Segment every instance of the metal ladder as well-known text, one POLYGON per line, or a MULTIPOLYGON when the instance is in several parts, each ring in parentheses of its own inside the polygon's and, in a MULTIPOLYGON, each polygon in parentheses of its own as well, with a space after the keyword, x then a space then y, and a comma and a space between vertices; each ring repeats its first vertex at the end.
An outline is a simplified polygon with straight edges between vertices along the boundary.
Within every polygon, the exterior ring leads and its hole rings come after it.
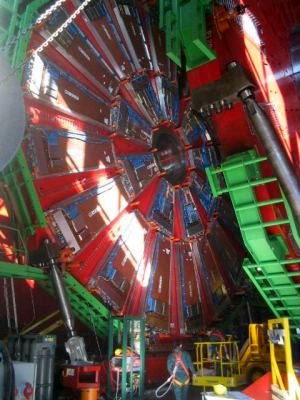
POLYGON ((206 171, 213 194, 216 197, 225 193, 229 194, 237 218, 244 243, 253 260, 244 259, 243 268, 254 285, 277 318, 289 316, 292 330, 300 327, 300 283, 292 279, 300 276, 300 268, 290 271, 286 267, 292 264, 300 264, 300 258, 287 258, 289 251, 284 237, 280 235, 270 235, 265 228, 287 224, 290 224, 290 231, 297 246, 300 247, 300 239, 299 230, 283 193, 279 197, 262 201, 258 201, 256 197, 255 188, 260 185, 266 185, 277 181, 277 177, 262 177, 259 166, 261 162, 266 161, 267 157, 259 157, 254 149, 228 157, 220 168, 208 167, 206 171), (286 217, 264 223, 262 218, 260 208, 266 206, 272 206, 280 203, 284 205, 286 212, 286 217))

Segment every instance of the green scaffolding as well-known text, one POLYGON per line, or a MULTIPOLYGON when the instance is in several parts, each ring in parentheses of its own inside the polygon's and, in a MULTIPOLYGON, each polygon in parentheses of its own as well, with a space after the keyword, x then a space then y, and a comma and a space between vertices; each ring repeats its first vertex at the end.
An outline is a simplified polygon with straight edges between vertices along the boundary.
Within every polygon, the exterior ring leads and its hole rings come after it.
MULTIPOLYGON (((83 323, 88 326, 100 337, 107 337, 110 317, 110 313, 107 308, 80 283, 70 274, 66 273, 63 277, 63 279, 70 304, 75 316, 83 323)), ((37 281, 39 286, 45 290, 54 297, 56 297, 56 293, 49 275, 44 272, 41 268, 38 268, 27 265, 22 265, 6 262, 0 262, 0 277, 9 277, 23 279, 28 279, 37 281)), ((114 323, 114 328, 118 328, 117 320, 114 323)))
MULTIPOLYGON (((135 316, 127 316, 121 317, 115 316, 111 316, 109 320, 108 351, 108 361, 110 366, 116 346, 122 350, 122 353, 120 357, 122 360, 120 375, 119 379, 117 379, 117 385, 120 381, 120 390, 118 387, 114 398, 117 398, 118 392, 121 395, 120 400, 133 399, 138 399, 142 400, 144 396, 145 364, 145 320, 143 317, 135 316), (135 370, 133 361, 136 353, 139 356, 140 364, 139 372, 135 370), (138 372, 139 378, 138 389, 135 383, 135 377, 138 372), (138 346, 138 352, 135 351, 138 346)), ((111 371, 109 371, 108 380, 108 391, 112 396, 113 390, 111 379, 111 371)))
POLYGON ((190 70, 215 59, 215 54, 209 46, 207 42, 206 15, 211 14, 212 4, 212 0, 160 0, 160 29, 164 29, 166 36, 166 53, 168 57, 180 67, 184 67, 182 64, 182 51, 186 60, 186 69, 190 70))
POLYGON ((300 246, 299 228, 296 223, 291 212, 290 207, 282 191, 280 197, 260 201, 256 200, 255 187, 278 181, 276 177, 262 177, 259 166, 261 162, 266 161, 267 157, 259 157, 254 149, 228 157, 220 168, 208 167, 206 171, 214 197, 225 193, 229 194, 239 225, 244 242, 253 260, 246 258, 243 264, 243 268, 250 279, 276 317, 289 317, 291 321, 291 328, 300 328, 300 299, 299 290, 300 284, 294 281, 293 277, 300 277, 300 271, 289 271, 286 266, 300 263, 300 258, 288 258, 288 248, 282 236, 269 234, 266 228, 273 226, 288 225, 296 244, 300 246), (280 203, 285 207, 286 217, 272 221, 264 222, 261 216, 261 207, 280 203))

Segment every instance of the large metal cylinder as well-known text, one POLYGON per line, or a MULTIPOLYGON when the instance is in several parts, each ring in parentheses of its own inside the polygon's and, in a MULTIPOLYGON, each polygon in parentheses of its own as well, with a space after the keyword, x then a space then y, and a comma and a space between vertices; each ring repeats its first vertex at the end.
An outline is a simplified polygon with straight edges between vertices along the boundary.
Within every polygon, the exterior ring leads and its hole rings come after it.
POLYGON ((69 330, 71 336, 77 336, 74 327, 74 317, 69 303, 63 282, 61 274, 59 270, 53 261, 50 265, 50 274, 58 297, 59 307, 63 317, 64 322, 66 326, 69 330))
POLYGON ((295 170, 290 160, 286 154, 275 130, 268 117, 254 99, 251 90, 241 93, 241 97, 246 107, 246 111, 249 118, 266 151, 266 154, 271 164, 290 206, 295 218, 300 225, 300 182, 295 172, 295 170))
POLYGON ((98 398, 99 389, 93 388, 87 388, 85 389, 81 389, 81 400, 97 400, 98 398))

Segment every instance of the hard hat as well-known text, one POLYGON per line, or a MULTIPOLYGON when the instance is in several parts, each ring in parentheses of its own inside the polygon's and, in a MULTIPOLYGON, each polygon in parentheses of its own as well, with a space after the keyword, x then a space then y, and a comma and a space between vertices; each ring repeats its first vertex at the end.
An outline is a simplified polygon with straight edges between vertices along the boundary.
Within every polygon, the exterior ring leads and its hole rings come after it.
POLYGON ((227 389, 226 386, 225 386, 221 384, 217 384, 213 386, 214 393, 215 392, 217 395, 221 396, 227 393, 227 389))
POLYGON ((117 356, 117 357, 121 355, 122 355, 122 349, 121 348, 117 348, 117 350, 116 348, 114 354, 115 352, 115 356, 117 356))

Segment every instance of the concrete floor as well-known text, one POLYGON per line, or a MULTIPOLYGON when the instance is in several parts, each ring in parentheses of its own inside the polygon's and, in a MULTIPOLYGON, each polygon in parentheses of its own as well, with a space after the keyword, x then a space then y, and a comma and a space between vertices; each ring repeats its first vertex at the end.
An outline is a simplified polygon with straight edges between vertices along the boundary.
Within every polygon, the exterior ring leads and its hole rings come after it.
MULTIPOLYGON (((201 388, 196 387, 190 385, 189 387, 188 400, 202 400, 201 392, 201 388)), ((144 400, 154 400, 157 398, 155 394, 155 390, 146 390, 144 393, 144 400)), ((162 400, 175 400, 175 398, 172 388, 167 394, 166 396, 162 397, 162 400)), ((159 394, 163 394, 163 391, 160 391, 159 394)))
MULTIPOLYGON (((204 394, 202 397, 202 388, 193 386, 189 385, 188 400, 205 400, 204 394)), ((60 395, 56 395, 53 399, 58 400, 79 400, 82 398, 79 391, 73 391, 75 392, 61 393, 60 395)), ((156 397, 155 390, 157 389, 146 389, 144 392, 143 400, 160 400, 156 397)), ((160 398, 162 400, 176 400, 172 389, 165 396, 160 398)), ((108 400, 108 397, 102 397, 98 400, 108 400)), ((115 396, 111 397, 110 396, 110 400, 115 400, 115 396)), ((133 398, 136 400, 140 400, 139 396, 133 398)), ((121 399, 121 395, 119 393, 118 400, 121 399)), ((228 397, 220 397, 220 400, 226 398, 228 397)), ((228 398, 233 399, 230 395, 228 398)), ((233 397, 237 399, 241 397, 233 397)), ((163 394, 163 391, 158 394, 163 394)), ((130 397, 128 395, 128 400, 130 397)))
MULTIPOLYGON (((205 393, 202 392, 203 389, 199 387, 193 386, 189 386, 188 400, 205 400, 205 393)), ((225 398, 232 399, 232 398, 237 399, 244 399, 246 398, 250 400, 250 397, 248 397, 244 394, 243 393, 236 390, 231 390, 227 395, 221 396, 220 395, 220 400, 225 398)), ((157 398, 155 394, 155 390, 146 390, 144 393, 144 400, 156 400, 157 398)), ((175 400, 175 398, 174 394, 172 390, 169 391, 167 395, 161 398, 163 400, 175 400)), ((212 395, 214 398, 219 396, 214 395, 212 391, 212 388, 208 389, 207 389, 210 395, 210 399, 212 395)))

